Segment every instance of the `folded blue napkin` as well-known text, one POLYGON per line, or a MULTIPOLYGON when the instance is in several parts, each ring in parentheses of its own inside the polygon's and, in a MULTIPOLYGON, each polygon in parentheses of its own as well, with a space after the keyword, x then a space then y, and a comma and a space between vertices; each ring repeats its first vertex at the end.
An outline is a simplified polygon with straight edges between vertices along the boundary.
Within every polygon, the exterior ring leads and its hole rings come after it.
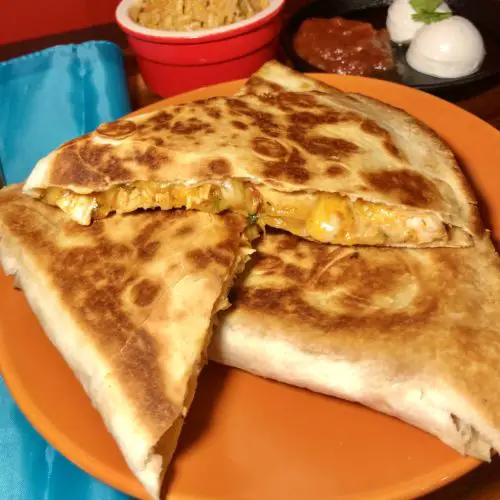
POLYGON ((62 143, 94 129, 102 122, 116 119, 129 111, 130 107, 121 51, 119 47, 109 42, 89 42, 77 45, 61 45, 0 63, 0 162, 6 183, 20 182, 26 178, 37 161, 62 143))
MULTIPOLYGON (((64 142, 94 129, 102 122, 114 120, 130 111, 130 107, 121 49, 112 43, 95 41, 77 45, 63 45, 0 63, 0 166, 7 184, 24 180, 39 159, 64 142)), ((123 500, 127 497, 83 472, 52 448, 30 425, 17 407, 0 377, 0 500, 123 500)))

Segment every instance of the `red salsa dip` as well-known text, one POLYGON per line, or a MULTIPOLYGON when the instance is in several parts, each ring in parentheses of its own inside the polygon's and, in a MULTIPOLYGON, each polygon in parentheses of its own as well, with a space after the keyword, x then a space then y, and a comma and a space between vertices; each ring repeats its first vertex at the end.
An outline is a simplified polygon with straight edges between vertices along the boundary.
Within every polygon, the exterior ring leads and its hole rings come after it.
POLYGON ((386 29, 375 30, 370 23, 335 17, 330 19, 318 18, 311 18, 304 21, 301 25, 294 39, 294 49, 299 56, 310 64, 327 72, 340 74, 363 75, 369 75, 374 71, 380 72, 390 70, 393 66, 392 54, 389 35, 386 29))

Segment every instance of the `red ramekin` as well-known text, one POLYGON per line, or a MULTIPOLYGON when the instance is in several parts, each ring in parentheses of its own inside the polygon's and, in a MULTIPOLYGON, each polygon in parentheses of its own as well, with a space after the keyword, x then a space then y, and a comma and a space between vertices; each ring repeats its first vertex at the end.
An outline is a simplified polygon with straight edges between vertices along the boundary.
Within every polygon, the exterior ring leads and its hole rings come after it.
POLYGON ((267 61, 275 57, 281 25, 281 13, 285 0, 271 0, 268 7, 250 18, 233 24, 213 29, 185 32, 150 29, 140 25, 131 19, 129 11, 139 0, 122 0, 116 10, 116 19, 119 26, 127 35, 129 44, 136 55, 140 71, 147 86, 154 92, 163 97, 167 97, 194 89, 222 82, 248 77, 267 61))

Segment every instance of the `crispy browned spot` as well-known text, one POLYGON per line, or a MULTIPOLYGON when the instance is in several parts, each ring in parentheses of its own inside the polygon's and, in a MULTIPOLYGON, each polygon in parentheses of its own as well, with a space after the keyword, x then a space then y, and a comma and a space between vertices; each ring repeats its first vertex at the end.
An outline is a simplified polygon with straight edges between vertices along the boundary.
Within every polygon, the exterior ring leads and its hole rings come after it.
POLYGON ((131 135, 136 131, 136 127, 135 123, 129 120, 122 119, 113 122, 101 124, 96 130, 97 134, 102 136, 107 137, 114 139, 121 139, 131 135))
POLYGON ((221 111, 218 109, 214 107, 210 106, 202 106, 202 108, 208 116, 214 119, 219 119, 221 116, 221 111))
POLYGON ((85 141, 80 144, 79 153, 82 160, 86 163, 93 166, 97 166, 102 163, 105 156, 112 148, 112 146, 108 144, 101 145, 99 144, 94 144, 90 141, 85 141))
POLYGON ((235 98, 227 99, 227 105, 231 113, 237 115, 244 115, 249 117, 253 120, 253 124, 259 128, 264 134, 273 136, 277 130, 277 125, 274 123, 272 114, 264 111, 255 109, 250 106, 244 101, 235 98))
POLYGON ((296 148, 293 148, 289 156, 284 161, 272 162, 267 163, 263 173, 265 177, 288 180, 293 182, 302 183, 310 179, 310 173, 305 166, 306 162, 300 153, 296 148))
POLYGON ((231 165, 226 159, 222 158, 217 159, 213 160, 208 164, 208 170, 212 173, 218 175, 228 175, 231 171, 231 165))
POLYGON ((289 117, 289 121, 295 125, 301 127, 311 127, 322 124, 335 124, 343 120, 343 114, 339 112, 329 110, 320 114, 316 114, 308 111, 298 112, 292 113, 289 117))
POLYGON ((326 169, 326 174, 331 177, 335 177, 346 174, 346 170, 343 166, 339 165, 331 165, 326 169))
POLYGON ((261 132, 264 135, 275 138, 280 136, 281 134, 279 129, 274 123, 266 122, 260 122, 258 125, 261 132))
POLYGON ((163 139, 159 137, 154 137, 154 135, 151 139, 157 147, 158 146, 162 146, 164 144, 164 140, 163 139))
POLYGON ((197 269, 205 269, 209 264, 211 259, 205 250, 199 249, 195 249, 190 251, 186 254, 187 258, 192 262, 197 269))
POLYGON ((187 135, 202 131, 205 133, 211 133, 214 131, 212 127, 209 123, 204 122, 197 118, 190 118, 184 122, 178 121, 174 124, 171 130, 173 133, 181 135, 187 135))
POLYGON ((301 93, 293 92, 282 92, 277 95, 280 106, 281 107, 286 110, 291 106, 297 107, 308 108, 316 105, 316 99, 311 95, 301 93))
POLYGON ((137 251, 138 251, 138 257, 143 260, 151 260, 159 249, 161 245, 158 241, 152 241, 144 245, 139 247, 137 251))
POLYGON ((136 305, 140 307, 144 307, 150 305, 155 299, 161 289, 161 285, 145 278, 140 281, 134 285, 131 291, 132 300, 136 305))
POLYGON ((403 152, 395 145, 393 140, 390 134, 387 130, 380 126, 374 121, 369 119, 367 119, 362 122, 361 127, 363 131, 367 133, 381 138, 383 146, 390 155, 398 159, 405 159, 403 152))
POLYGON ((163 110, 158 112, 148 119, 148 121, 153 123, 156 125, 169 123, 172 120, 173 116, 172 114, 167 112, 163 110))
POLYGON ((103 239, 100 243, 98 247, 93 250, 95 254, 104 259, 108 259, 112 261, 128 257, 133 253, 133 249, 129 246, 119 243, 112 243, 109 241, 103 239))
POLYGON ((292 250, 296 248, 300 241, 298 237, 294 235, 289 235, 291 236, 289 237, 283 237, 279 239, 278 248, 279 252, 280 251, 292 250))
POLYGON ((146 257, 151 254, 151 246, 148 250, 148 246, 151 242, 149 241, 156 231, 165 223, 169 223, 169 219, 172 219, 175 215, 176 211, 171 211, 173 212, 169 212, 168 217, 160 218, 156 218, 152 220, 149 224, 145 226, 141 232, 133 241, 133 245, 136 249, 139 255, 146 257))
POLYGON ((204 269, 210 265, 211 263, 215 262, 227 268, 232 262, 232 258, 230 254, 226 251, 215 248, 213 249, 206 249, 208 250, 196 249, 191 251, 187 253, 187 257, 194 265, 198 269, 204 269))
POLYGON ((55 185, 62 184, 86 185, 91 184, 98 184, 103 180, 103 176, 99 173, 93 170, 89 169, 78 153, 75 144, 60 150, 55 160, 55 168, 51 169, 50 178, 50 182, 55 185))
POLYGON ((165 111, 161 111, 156 113, 153 117, 149 118, 147 123, 151 123, 152 127, 152 130, 156 131, 163 130, 167 130, 170 128, 173 117, 173 115, 165 111))
POLYGON ((288 116, 289 121, 298 126, 302 128, 305 127, 312 127, 318 125, 321 121, 321 117, 316 114, 311 112, 304 111, 302 112, 297 112, 293 113, 288 116))
POLYGON ((255 94, 255 96, 263 105, 270 106, 275 106, 278 102, 276 94, 272 93, 267 93, 263 93, 255 94))
POLYGON ((300 267, 294 264, 286 264, 283 271, 285 276, 298 282, 303 282, 305 283, 309 276, 310 272, 306 269, 300 267))
POLYGON ((110 156, 106 162, 100 164, 99 168, 99 172, 108 177, 108 181, 112 181, 119 180, 124 181, 132 179, 132 173, 128 169, 124 168, 122 160, 114 156, 110 156))
POLYGON ((359 147, 355 144, 347 140, 322 136, 315 136, 309 137, 301 136, 299 143, 305 150, 312 154, 329 158, 333 158, 339 160, 343 159, 356 153, 359 151, 359 147))
POLYGON ((228 251, 228 248, 221 248, 217 246, 209 251, 210 255, 213 260, 222 266, 226 268, 230 266, 233 260, 232 251, 228 251))
POLYGON ((282 158, 286 156, 288 152, 286 148, 282 144, 277 141, 272 139, 268 139, 264 137, 257 137, 251 140, 252 149, 259 154, 270 157, 275 158, 282 158))
MULTIPOLYGON (((197 268, 204 269, 212 263, 218 264, 226 268, 230 266, 233 260, 234 253, 240 242, 229 239, 224 241, 219 242, 215 247, 203 250, 201 249, 196 249, 188 252, 187 257, 197 268)), ((241 218, 234 220, 235 227, 241 228, 241 218)), ((231 217, 226 217, 229 227, 233 224, 231 221, 231 217)))
POLYGON ((392 156, 399 159, 404 159, 406 158, 402 151, 391 141, 393 140, 387 140, 383 142, 383 145, 387 152, 392 156))
POLYGON ((362 123, 364 119, 363 116, 355 112, 351 111, 347 111, 343 113, 342 114, 341 121, 346 122, 362 123))
POLYGON ((246 225, 246 221, 240 216, 233 213, 228 213, 223 217, 223 221, 229 235, 242 232, 246 225))
POLYGON ((169 161, 168 156, 163 152, 159 152, 154 146, 150 146, 143 152, 134 152, 134 159, 138 164, 146 166, 152 170, 156 170, 160 168, 162 164, 169 161))
POLYGON ((442 198, 440 193, 435 184, 417 172, 409 170, 397 170, 393 171, 385 171, 367 172, 362 174, 368 184, 374 187, 379 191, 395 199, 402 204, 412 206, 426 208, 439 208, 442 204, 442 198))
POLYGON ((114 263, 107 266, 105 270, 101 269, 96 271, 97 272, 102 273, 102 277, 108 280, 113 283, 122 284, 128 279, 128 271, 126 266, 114 263))
POLYGON ((245 85, 247 93, 252 94, 256 93, 257 90, 262 93, 269 92, 279 92, 284 89, 278 84, 274 82, 268 81, 259 76, 251 76, 247 81, 245 85))
POLYGON ((217 250, 233 252, 238 248, 239 244, 239 242, 234 240, 235 239, 228 238, 230 239, 223 240, 217 243, 215 247, 217 250))
POLYGON ((93 249, 85 247, 77 247, 69 250, 62 256, 61 261, 62 265, 67 269, 78 268, 85 269, 97 264, 99 260, 99 256, 93 249))
POLYGON ((241 121, 237 120, 235 120, 231 121, 231 123, 234 127, 240 130, 246 130, 248 129, 248 125, 241 121))
POLYGON ((176 230, 175 235, 177 237, 182 237, 187 236, 192 234, 195 230, 193 226, 189 224, 183 224, 176 230))
POLYGON ((371 135, 378 136, 384 138, 388 132, 383 128, 378 125, 375 121, 370 119, 367 119, 363 121, 361 125, 361 129, 365 132, 371 135))

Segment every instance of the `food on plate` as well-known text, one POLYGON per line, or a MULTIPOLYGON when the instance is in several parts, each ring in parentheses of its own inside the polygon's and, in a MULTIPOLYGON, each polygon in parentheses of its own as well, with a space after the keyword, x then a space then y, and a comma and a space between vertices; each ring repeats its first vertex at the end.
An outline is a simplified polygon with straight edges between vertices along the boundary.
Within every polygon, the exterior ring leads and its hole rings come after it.
POLYGON ((347 245, 360 244, 395 246, 469 246, 480 225, 475 199, 449 148, 428 128, 404 112, 362 95, 342 92, 303 76, 275 62, 270 62, 250 79, 237 96, 221 97, 180 105, 102 125, 95 131, 60 147, 38 163, 24 186, 24 192, 49 204, 58 206, 79 224, 86 224, 115 212, 122 213, 157 207, 166 210, 179 207, 215 212, 230 210, 246 215, 259 224, 280 228, 314 241, 347 245), (279 84, 283 81, 301 92, 287 91, 279 84), (261 87, 273 90, 260 93, 261 87))
POLYGON ((170 461, 196 389, 198 375, 205 362, 214 316, 220 310, 228 306, 226 297, 235 275, 240 272, 251 251, 245 234, 246 220, 235 214, 216 215, 193 211, 141 212, 124 217, 116 216, 97 222, 91 227, 83 227, 70 220, 60 210, 22 195, 19 186, 0 190, 0 261, 6 273, 14 276, 49 338, 72 369, 118 444, 130 468, 152 497, 158 499, 163 475, 170 461))
POLYGON ((202 2, 198 0, 141 0, 130 11, 131 17, 135 22, 148 28, 176 31, 191 31, 215 28, 227 25, 247 19, 268 7, 270 0, 210 0, 202 2))
POLYGON ((500 375, 500 262, 487 233, 475 240, 475 246, 463 249, 401 249, 366 247, 349 248, 322 245, 304 240, 289 234, 268 232, 259 245, 242 283, 237 283, 231 294, 232 308, 223 314, 209 349, 210 359, 265 377, 360 403, 401 419, 436 436, 459 452, 489 461, 491 452, 500 450, 500 399, 497 394, 500 375))
MULTIPOLYGON (((489 461, 492 452, 500 449, 500 400, 496 396, 500 367, 500 262, 486 230, 481 230, 479 220, 473 246, 466 248, 403 249, 320 245, 286 233, 268 232, 259 244, 253 262, 249 264, 243 279, 237 282, 231 293, 232 309, 223 314, 209 349, 211 359, 269 378, 358 402, 397 417, 427 431, 462 453, 489 461)), ((276 84, 290 90, 312 90, 316 84, 305 76, 288 74, 284 71, 264 72, 254 84, 255 92, 266 93, 276 84)))
POLYGON ((335 17, 330 19, 318 18, 306 19, 301 25, 294 38, 294 49, 299 56, 310 64, 327 72, 342 74, 363 75, 369 75, 375 72, 387 71, 393 67, 392 53, 387 29, 375 30, 371 24, 354 20, 348 20, 341 17, 335 17))
POLYGON ((483 62, 485 55, 485 48, 481 34, 470 21, 462 17, 453 15, 447 4, 438 0, 395 0, 388 9, 387 22, 387 27, 392 41, 399 43, 411 42, 406 55, 407 63, 414 69, 422 73, 441 78, 457 78, 467 76, 477 71, 483 62))
POLYGON ((215 360, 259 375, 362 403, 422 428, 463 453, 487 460, 500 448, 500 399, 496 397, 500 368, 500 262, 478 213, 474 196, 450 149, 427 127, 399 109, 359 94, 343 92, 271 61, 249 79, 236 95, 180 105, 102 125, 94 132, 64 145, 39 162, 26 184, 0 191, 0 261, 7 274, 15 275, 48 337, 71 367, 118 444, 132 471, 155 499, 159 497, 163 474, 171 459, 196 388, 197 378, 208 354, 215 360), (229 306, 227 295, 253 250, 249 246, 257 225, 283 229, 292 234, 270 230, 263 237, 254 261, 234 287, 233 309, 223 314, 215 336, 211 336, 217 313, 229 306), (357 244, 419 248, 352 247, 357 244))
POLYGON ((411 42, 417 32, 428 23, 438 22, 452 15, 451 10, 446 3, 439 0, 394 0, 391 4, 388 10, 386 23, 390 38, 394 42, 400 44, 411 42))
POLYGON ((409 48, 406 56, 408 64, 419 72, 442 78, 457 78, 467 76, 474 73, 480 68, 485 56, 485 48, 481 34, 469 20, 459 16, 452 16, 442 21, 427 25, 418 31, 409 48))

